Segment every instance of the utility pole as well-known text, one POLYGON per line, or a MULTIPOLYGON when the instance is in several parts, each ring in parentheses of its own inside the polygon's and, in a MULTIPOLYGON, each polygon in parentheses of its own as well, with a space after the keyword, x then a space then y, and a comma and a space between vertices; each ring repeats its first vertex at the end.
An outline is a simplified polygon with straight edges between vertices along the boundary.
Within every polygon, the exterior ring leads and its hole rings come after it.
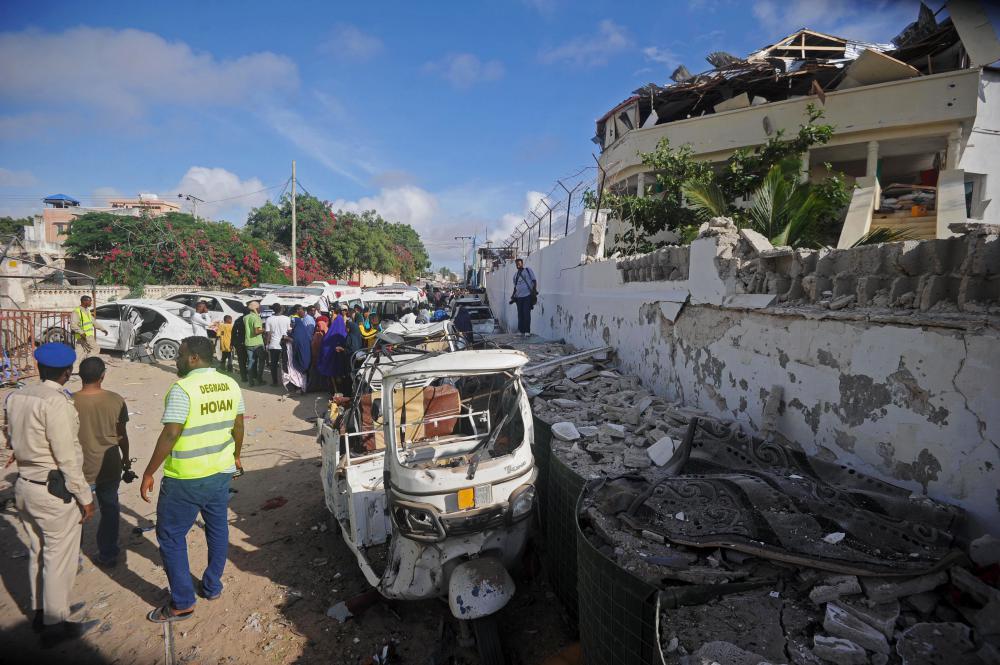
POLYGON ((193 217, 197 220, 197 205, 199 202, 204 203, 204 200, 197 197, 193 195, 187 194, 178 194, 178 198, 181 198, 188 201, 192 203, 192 213, 193 217))
POLYGON ((462 275, 463 282, 468 283, 467 260, 468 259, 466 251, 466 241, 470 239, 474 239, 474 236, 457 236, 453 239, 458 240, 462 240, 463 244, 463 277, 462 275))
POLYGON ((297 235, 296 212, 296 164, 293 159, 292 163, 291 188, 291 219, 292 226, 291 235, 291 252, 292 276, 293 286, 297 286, 297 235))

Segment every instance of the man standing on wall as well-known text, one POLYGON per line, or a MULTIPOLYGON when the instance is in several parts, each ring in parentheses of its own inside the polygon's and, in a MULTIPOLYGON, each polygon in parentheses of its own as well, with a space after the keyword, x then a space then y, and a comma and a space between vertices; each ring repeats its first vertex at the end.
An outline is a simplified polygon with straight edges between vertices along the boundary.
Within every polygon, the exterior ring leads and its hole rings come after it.
POLYGON ((518 330, 522 337, 530 337, 531 311, 537 300, 538 283, 532 269, 525 266, 522 258, 518 258, 515 263, 517 269, 513 281, 514 290, 511 297, 510 304, 516 304, 518 317, 518 330))
POLYGON ((200 512, 203 519, 208 548, 207 566, 201 577, 198 594, 209 601, 219 598, 223 592, 222 578, 228 551, 228 531, 227 510, 231 477, 241 469, 240 456, 244 435, 244 401, 238 382, 213 368, 214 347, 206 337, 191 336, 182 341, 177 359, 178 380, 167 393, 162 421, 163 428, 141 481, 140 496, 147 503, 154 484, 153 474, 163 465, 163 475, 157 505, 156 533, 171 595, 171 601, 149 612, 147 619, 157 623, 175 622, 192 617, 196 598, 190 571, 186 538, 200 512))
POLYGON ((80 298, 80 306, 73 309, 71 314, 70 325, 71 331, 78 354, 82 358, 99 355, 100 351, 96 339, 96 332, 100 331, 107 336, 108 332, 102 325, 97 322, 92 309, 93 301, 90 296, 85 295, 80 298))

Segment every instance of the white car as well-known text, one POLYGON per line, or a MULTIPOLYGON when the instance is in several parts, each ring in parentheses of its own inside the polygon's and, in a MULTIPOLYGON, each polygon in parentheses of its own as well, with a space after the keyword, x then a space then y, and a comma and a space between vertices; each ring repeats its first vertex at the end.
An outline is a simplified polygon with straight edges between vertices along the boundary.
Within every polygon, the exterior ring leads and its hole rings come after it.
POLYGON ((191 321, 194 310, 183 303, 167 300, 137 299, 125 299, 96 307, 96 321, 107 330, 108 334, 97 332, 97 342, 100 349, 127 351, 139 344, 146 344, 151 348, 153 357, 161 361, 173 361, 177 356, 182 340, 195 334, 195 328, 191 321))
POLYGON ((230 293, 205 291, 207 292, 194 292, 177 294, 169 297, 165 300, 182 304, 194 308, 200 302, 205 302, 208 307, 208 314, 213 323, 222 322, 226 315, 232 316, 233 322, 248 311, 246 304, 250 299, 230 293))
POLYGON ((325 290, 325 294, 329 302, 342 301, 351 301, 360 299, 363 290, 357 286, 317 280, 310 283, 308 286, 322 288, 325 290))
POLYGON ((404 309, 412 309, 418 307, 419 301, 414 292, 398 290, 393 291, 380 289, 376 290, 365 290, 361 297, 363 304, 370 309, 372 313, 379 315, 380 319, 387 321, 398 321, 404 309))
POLYGON ((269 317, 275 304, 280 304, 284 308, 300 304, 306 307, 314 305, 321 311, 329 311, 330 303, 334 301, 328 296, 325 288, 318 286, 287 286, 270 293, 261 300, 261 315, 265 318, 269 317))

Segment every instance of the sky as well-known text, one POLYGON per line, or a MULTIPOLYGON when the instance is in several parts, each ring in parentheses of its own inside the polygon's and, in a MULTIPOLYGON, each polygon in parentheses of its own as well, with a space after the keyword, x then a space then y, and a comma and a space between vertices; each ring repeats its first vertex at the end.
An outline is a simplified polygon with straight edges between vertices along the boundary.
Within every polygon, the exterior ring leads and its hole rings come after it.
POLYGON ((200 197, 198 215, 243 225, 249 210, 281 195, 295 159, 301 188, 343 210, 375 209, 387 219, 409 223, 422 235, 435 267, 462 265, 462 235, 501 241, 563 177, 592 178, 594 121, 644 83, 664 83, 681 62, 693 73, 710 69, 703 57, 718 49, 742 56, 804 26, 860 41, 888 41, 917 16, 917 2, 878 0, 693 0, 655 3, 566 0, 516 0, 489 2, 246 2, 83 3, 7 0, 0 4, 0 216, 38 213, 43 196, 65 192, 87 205, 103 205, 110 196, 150 193, 176 200, 179 193, 200 197))

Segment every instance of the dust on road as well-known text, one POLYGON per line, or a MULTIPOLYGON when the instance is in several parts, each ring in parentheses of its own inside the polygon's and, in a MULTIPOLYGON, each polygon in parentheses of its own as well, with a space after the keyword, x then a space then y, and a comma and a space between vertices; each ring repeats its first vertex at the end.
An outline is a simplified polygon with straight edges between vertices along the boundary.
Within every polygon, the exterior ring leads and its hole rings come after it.
MULTIPOLYGON (((247 410, 246 437, 241 458, 246 474, 232 482, 229 559, 223 579, 225 591, 218 601, 198 600, 193 618, 173 625, 174 652, 178 663, 360 663, 391 642, 401 663, 428 663, 441 642, 442 623, 449 632, 447 607, 438 601, 378 603, 363 615, 342 625, 324 614, 333 603, 370 589, 350 552, 331 528, 319 477, 320 457, 312 419, 321 406, 314 395, 286 398, 277 387, 244 389, 247 410), (286 502, 267 511, 261 507, 280 496, 286 502)), ((99 619, 102 624, 80 641, 48 651, 37 651, 37 637, 30 628, 26 541, 12 502, 5 503, 0 526, 0 661, 9 662, 13 654, 27 662, 122 663, 163 663, 166 659, 163 628, 146 620, 146 612, 169 599, 154 533, 155 504, 141 501, 137 482, 120 485, 122 557, 114 570, 95 567, 97 518, 84 526, 82 545, 83 563, 71 599, 86 605, 73 619, 99 619)), ((514 663, 536 663, 566 644, 571 637, 560 610, 540 578, 519 581, 519 594, 500 616, 501 630, 514 663)), ((125 397, 130 414, 129 431, 136 472, 142 473, 158 434, 164 394, 175 377, 173 366, 136 364, 103 355, 109 366, 105 387, 125 397)), ((187 537, 192 572, 197 578, 207 562, 204 534, 197 525, 187 537)), ((17 468, 11 467, 0 476, 0 498, 12 497, 17 468)), ((66 387, 79 389, 78 377, 66 387)))

